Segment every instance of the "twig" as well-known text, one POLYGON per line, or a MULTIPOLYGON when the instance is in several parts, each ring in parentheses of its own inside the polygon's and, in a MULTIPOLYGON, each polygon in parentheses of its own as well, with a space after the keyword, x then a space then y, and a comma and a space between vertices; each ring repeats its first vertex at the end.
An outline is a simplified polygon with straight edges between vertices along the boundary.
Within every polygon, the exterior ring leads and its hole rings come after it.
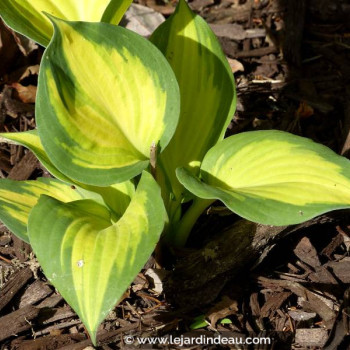
POLYGON ((150 167, 151 173, 154 179, 156 180, 156 174, 157 156, 157 144, 153 141, 150 148, 150 167))

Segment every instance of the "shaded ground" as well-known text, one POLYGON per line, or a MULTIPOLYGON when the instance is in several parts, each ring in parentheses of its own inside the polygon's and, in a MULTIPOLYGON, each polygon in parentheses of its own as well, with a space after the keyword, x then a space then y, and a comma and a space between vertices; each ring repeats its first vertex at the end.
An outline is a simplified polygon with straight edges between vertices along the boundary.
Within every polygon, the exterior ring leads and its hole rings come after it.
MULTIPOLYGON (((178 259, 169 261, 168 272, 157 268, 152 257, 125 295, 124 299, 102 326, 99 337, 101 349, 137 348, 137 344, 126 345, 124 335, 143 336, 193 335, 203 331, 207 334, 231 331, 238 335, 267 334, 272 331, 279 332, 273 335, 275 343, 283 336, 288 337, 275 345, 275 349, 291 348, 287 343, 292 342, 295 349, 321 349, 343 349, 349 349, 348 329, 350 268, 350 215, 348 211, 328 214, 304 224, 293 227, 275 228, 253 225, 230 215, 217 204, 202 219, 195 229, 186 250, 178 252, 178 259)), ((242 131, 277 128, 311 138, 328 146, 337 152, 347 155, 350 148, 350 88, 350 60, 350 7, 345 0, 322 1, 232 0, 194 0, 190 5, 209 22, 219 37, 236 78, 239 99, 236 113, 228 129, 228 135, 242 131)), ((84 328, 72 311, 47 282, 28 247, 1 226, 0 244, 0 349, 83 349, 91 345, 84 328)), ((18 37, 1 24, 0 64, 0 126, 3 131, 22 131, 35 127, 34 116, 35 86, 42 49, 18 37)), ((32 155, 21 147, 0 145, 0 176, 20 180, 48 175, 32 155)), ((174 3, 163 4, 148 0, 139 2, 156 9, 167 16, 173 11, 174 3)))

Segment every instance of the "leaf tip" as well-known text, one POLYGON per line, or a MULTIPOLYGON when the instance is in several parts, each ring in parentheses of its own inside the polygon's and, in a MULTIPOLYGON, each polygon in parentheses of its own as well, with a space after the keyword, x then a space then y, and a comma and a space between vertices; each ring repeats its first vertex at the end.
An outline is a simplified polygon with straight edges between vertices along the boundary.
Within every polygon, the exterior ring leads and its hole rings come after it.
POLYGON ((69 21, 67 21, 58 17, 57 17, 52 14, 45 11, 43 11, 43 14, 48 18, 52 25, 54 30, 54 34, 50 41, 52 41, 58 31, 62 32, 64 29, 64 25, 67 25, 69 21))
POLYGON ((90 329, 85 325, 87 331, 90 337, 90 339, 92 343, 96 348, 97 345, 97 329, 96 331, 97 326, 95 329, 90 329))
POLYGON ((50 21, 53 25, 57 22, 55 21, 59 21, 61 20, 57 17, 45 11, 42 11, 42 12, 50 21))

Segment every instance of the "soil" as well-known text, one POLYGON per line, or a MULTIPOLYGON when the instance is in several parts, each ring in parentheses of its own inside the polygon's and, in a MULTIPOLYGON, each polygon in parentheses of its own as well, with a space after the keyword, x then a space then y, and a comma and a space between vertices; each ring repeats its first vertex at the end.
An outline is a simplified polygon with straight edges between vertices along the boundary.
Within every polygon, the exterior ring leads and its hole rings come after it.
MULTIPOLYGON (((162 268, 151 258, 126 292, 121 303, 110 313, 98 332, 99 349, 173 348, 177 346, 125 344, 126 336, 211 336, 219 334, 241 337, 254 336, 271 336, 273 345, 236 347, 242 349, 349 349, 350 275, 350 211, 340 211, 327 214, 300 225, 275 228, 249 223, 226 211, 219 202, 214 204, 195 227, 185 250, 164 252, 172 257, 162 268)), ((189 5, 208 21, 219 38, 236 78, 238 98, 237 110, 227 131, 227 135, 249 130, 278 129, 308 137, 347 157, 350 151, 350 21, 350 5, 348 0, 193 0, 189 5)), ((0 226, 0 349, 33 350, 60 349, 69 350, 90 349, 91 343, 83 326, 74 313, 45 278, 29 246, 0 226)), ((0 22, 0 131, 24 131, 35 127, 34 105, 38 70, 43 49, 13 32, 0 22)), ((0 177, 22 180, 49 175, 30 152, 19 146, 1 144, 0 149, 0 177)), ((140 4, 148 6, 167 16, 173 12, 175 3, 152 0, 139 0, 140 4)), ((236 348, 213 345, 202 345, 184 347, 193 349, 236 348)))

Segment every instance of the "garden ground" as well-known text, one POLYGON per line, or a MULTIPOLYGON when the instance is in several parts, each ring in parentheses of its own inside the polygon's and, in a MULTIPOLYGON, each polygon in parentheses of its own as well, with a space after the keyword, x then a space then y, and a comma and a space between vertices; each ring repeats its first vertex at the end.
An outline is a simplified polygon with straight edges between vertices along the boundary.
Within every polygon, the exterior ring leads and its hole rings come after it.
MULTIPOLYGON (((268 227, 247 222, 226 211, 218 202, 203 215, 193 232, 187 248, 180 251, 164 250, 160 259, 162 266, 152 257, 126 292, 121 302, 101 326, 99 336, 100 349, 141 348, 136 342, 132 345, 124 343, 128 335, 144 337, 177 335, 193 336, 221 334, 240 336, 264 335, 273 337, 273 345, 263 349, 348 349, 350 301, 350 211, 340 211, 327 214, 300 225, 285 227, 268 227)), ((219 38, 236 78, 238 98, 237 110, 227 130, 228 135, 249 130, 280 129, 311 138, 346 156, 350 150, 350 6, 347 0, 193 0, 189 6, 208 21, 219 38)), ((1 226, 0 231, 0 349, 33 350, 76 350, 89 348, 91 343, 83 326, 69 307, 46 280, 29 247, 1 226)), ((34 108, 38 69, 43 49, 17 35, 0 23, 0 127, 2 131, 24 131, 35 127, 34 108)), ((21 147, 2 144, 0 148, 0 176, 18 180, 34 179, 38 176, 49 176, 32 154, 21 147)), ((175 3, 152 0, 139 0, 140 4, 150 7, 167 17, 173 12, 175 3)), ((211 349, 218 346, 186 346, 186 348, 211 349)), ((160 345, 149 345, 143 348, 167 348, 160 345)))

